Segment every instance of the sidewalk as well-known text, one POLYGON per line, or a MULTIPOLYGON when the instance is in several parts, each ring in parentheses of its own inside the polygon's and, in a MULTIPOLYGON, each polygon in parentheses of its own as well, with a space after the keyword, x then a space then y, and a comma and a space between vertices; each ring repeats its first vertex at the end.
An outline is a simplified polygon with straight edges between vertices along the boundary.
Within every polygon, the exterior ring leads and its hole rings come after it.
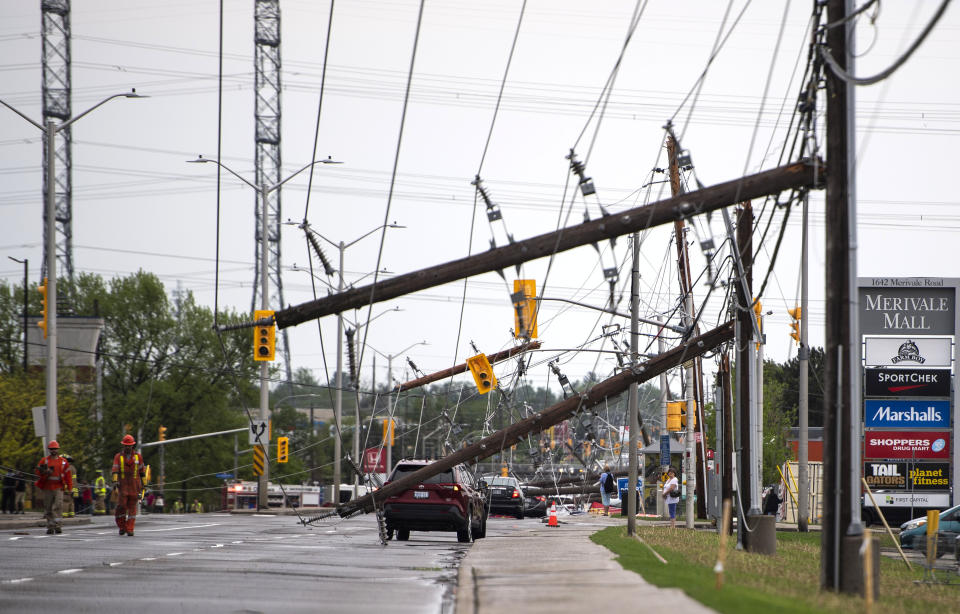
MULTIPOLYGON (((0 514, 0 531, 9 530, 35 528, 45 528, 45 523, 42 512, 32 511, 25 511, 25 514, 0 514)), ((82 515, 69 518, 61 518, 61 525, 64 527, 87 524, 91 523, 92 516, 86 515, 82 515)))
POLYGON ((674 588, 664 589, 649 584, 638 574, 623 569, 614 559, 613 553, 589 540, 591 534, 608 526, 622 524, 622 519, 584 515, 562 516, 560 526, 552 528, 542 524, 523 532, 501 537, 489 537, 475 541, 460 566, 456 599, 456 614, 481 614, 505 612, 544 613, 591 611, 598 609, 632 609, 645 602, 656 609, 684 614, 703 614, 714 612, 674 588))

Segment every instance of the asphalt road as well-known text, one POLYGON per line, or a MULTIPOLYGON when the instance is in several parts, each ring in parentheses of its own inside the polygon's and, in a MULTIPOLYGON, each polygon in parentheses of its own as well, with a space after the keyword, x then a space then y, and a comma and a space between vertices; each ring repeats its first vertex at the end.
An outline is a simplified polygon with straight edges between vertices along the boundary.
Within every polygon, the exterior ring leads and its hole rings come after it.
MULTIPOLYGON (((0 611, 5 612, 164 612, 339 612, 452 613, 458 565, 471 545, 457 543, 455 533, 412 533, 409 542, 392 541, 385 547, 379 544, 374 516, 365 515, 345 520, 329 519, 309 529, 298 524, 295 516, 208 514, 140 516, 134 538, 119 536, 111 518, 96 517, 91 525, 65 528, 63 535, 46 535, 43 529, 0 531, 0 611)), ((517 529, 520 523, 540 523, 535 519, 520 521, 490 519, 489 535, 500 535, 517 529)))

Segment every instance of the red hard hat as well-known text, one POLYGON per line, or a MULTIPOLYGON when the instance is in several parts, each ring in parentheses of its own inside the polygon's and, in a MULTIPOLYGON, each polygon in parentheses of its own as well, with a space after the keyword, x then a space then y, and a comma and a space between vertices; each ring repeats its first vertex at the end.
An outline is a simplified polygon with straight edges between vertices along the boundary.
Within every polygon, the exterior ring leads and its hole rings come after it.
POLYGON ((135 440, 133 436, 129 434, 128 434, 123 437, 123 438, 121 442, 122 445, 135 445, 135 440))
POLYGON ((55 440, 51 440, 48 445, 48 449, 59 449, 60 447, 59 443, 55 440))

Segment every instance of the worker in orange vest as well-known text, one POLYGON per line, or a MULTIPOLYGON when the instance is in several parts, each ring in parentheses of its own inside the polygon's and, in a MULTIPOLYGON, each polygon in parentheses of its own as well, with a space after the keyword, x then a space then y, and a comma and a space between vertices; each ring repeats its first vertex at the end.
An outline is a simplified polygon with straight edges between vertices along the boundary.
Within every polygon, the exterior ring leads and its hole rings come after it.
POLYGON ((119 530, 119 535, 134 536, 134 528, 140 497, 141 499, 145 472, 142 456, 134 451, 135 439, 128 434, 123 437, 121 443, 123 447, 122 452, 115 455, 112 470, 113 487, 119 495, 115 512, 115 520, 119 530))
POLYGON ((39 477, 36 483, 37 488, 41 490, 47 529, 46 534, 62 533, 61 522, 62 506, 64 491, 71 492, 73 487, 72 477, 69 468, 69 463, 59 455, 59 445, 57 441, 51 440, 48 445, 49 455, 42 458, 38 464, 36 472, 39 477))

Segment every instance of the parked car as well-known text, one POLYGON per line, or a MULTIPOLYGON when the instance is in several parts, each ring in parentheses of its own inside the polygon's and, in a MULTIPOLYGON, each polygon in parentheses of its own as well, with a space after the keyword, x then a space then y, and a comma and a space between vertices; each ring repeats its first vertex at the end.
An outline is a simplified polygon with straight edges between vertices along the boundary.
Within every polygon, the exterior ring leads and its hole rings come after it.
POLYGON ((524 514, 528 517, 544 517, 547 513, 547 498, 542 495, 538 495, 534 496, 526 496, 524 501, 525 507, 524 514))
POLYGON ((525 508, 525 498, 519 480, 513 477, 496 476, 488 479, 490 513, 506 513, 514 516, 519 519, 524 518, 525 508))
MULTIPOLYGON (((485 495, 476 483, 471 472, 462 464, 431 477, 401 493, 387 498, 383 505, 388 539, 395 535, 398 541, 408 541, 411 531, 456 531, 458 541, 469 543, 475 539, 485 537, 486 528, 485 495)), ((421 460, 403 460, 396 465, 387 482, 393 482, 426 466, 435 461, 421 460)))
MULTIPOLYGON (((960 534, 960 505, 959 505, 940 512, 938 535, 938 554, 954 551, 956 537, 960 534)), ((919 517, 902 524, 900 536, 901 547, 907 549, 926 549, 926 539, 927 521, 926 517, 919 517)))

